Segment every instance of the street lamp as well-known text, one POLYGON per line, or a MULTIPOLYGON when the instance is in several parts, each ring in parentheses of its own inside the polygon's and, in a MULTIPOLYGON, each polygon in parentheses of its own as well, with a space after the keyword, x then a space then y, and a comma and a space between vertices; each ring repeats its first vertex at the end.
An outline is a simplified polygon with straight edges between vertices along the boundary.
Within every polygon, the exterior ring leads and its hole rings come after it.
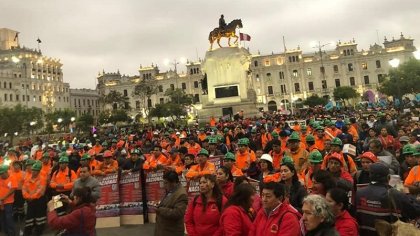
POLYGON ((71 122, 73 122, 75 121, 75 117, 71 117, 70 121, 71 119, 71 122))
POLYGON ((57 122, 60 124, 63 120, 62 118, 58 118, 57 122))
POLYGON ((420 51, 418 50, 414 52, 413 53, 414 57, 418 60, 420 60, 420 51))
POLYGON ((389 64, 392 66, 390 67, 397 68, 399 66, 400 60, 397 58, 395 58, 391 60, 390 59, 389 64))

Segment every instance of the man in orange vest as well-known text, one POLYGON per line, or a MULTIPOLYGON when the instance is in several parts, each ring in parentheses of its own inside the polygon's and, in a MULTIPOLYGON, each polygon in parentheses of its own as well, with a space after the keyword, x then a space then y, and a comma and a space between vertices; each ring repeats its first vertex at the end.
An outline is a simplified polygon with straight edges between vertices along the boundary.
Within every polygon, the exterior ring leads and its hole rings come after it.
MULTIPOLYGON (((52 195, 54 196, 60 194, 64 194, 68 196, 69 196, 73 187, 74 182, 77 178, 77 176, 74 171, 69 168, 68 169, 68 164, 69 160, 65 153, 60 157, 59 162, 59 169, 52 174, 51 183, 50 181, 50 186, 52 190, 52 195)), ((60 207, 62 208, 57 209, 58 215, 63 215, 65 214, 66 206, 60 207)))
POLYGON ((8 172, 9 166, 5 165, 1 165, 0 168, 0 211, 1 219, 0 217, 3 232, 8 236, 12 236, 16 235, 15 232, 15 227, 13 218, 13 214, 14 192, 18 188, 17 183, 14 178, 10 176, 8 172))
POLYGON ((281 144, 280 140, 276 139, 272 141, 272 149, 269 153, 273 160, 273 167, 275 172, 281 171, 280 170, 280 166, 283 153, 281 150, 281 144))
POLYGON ((309 163, 310 163, 309 167, 305 169, 302 173, 302 178, 300 179, 303 179, 304 185, 308 191, 309 193, 311 190, 313 185, 312 178, 313 173, 321 169, 321 165, 323 160, 322 154, 317 150, 313 150, 309 155, 309 163))
POLYGON ((23 196, 27 203, 27 212, 25 222, 24 235, 32 235, 34 232, 34 235, 42 235, 46 222, 46 201, 45 194, 47 183, 46 178, 39 173, 43 167, 42 162, 38 161, 33 164, 31 169, 32 173, 31 177, 25 180, 22 188, 22 192, 23 196))
POLYGON ((244 174, 248 169, 252 163, 256 161, 256 157, 254 151, 253 151, 248 147, 249 143, 249 139, 247 138, 243 138, 238 140, 238 150, 235 155, 236 157, 236 167, 240 169, 244 174))
POLYGON ((192 179, 197 179, 206 174, 215 174, 216 172, 215 166, 214 164, 209 162, 208 160, 209 154, 207 150, 203 149, 201 149, 197 155, 197 162, 198 164, 191 167, 186 174, 186 178, 191 180, 192 179))
POLYGON ((113 159, 113 154, 110 150, 106 150, 103 155, 104 161, 100 164, 98 168, 93 171, 93 174, 96 175, 104 176, 105 175, 115 173, 118 171, 118 163, 117 161, 113 159))
POLYGON ((296 170, 299 174, 300 174, 302 170, 306 168, 308 163, 307 164, 309 154, 305 149, 300 147, 300 136, 297 132, 293 132, 290 136, 288 140, 288 148, 285 152, 284 155, 286 155, 292 157, 296 170))
POLYGON ((159 146, 157 145, 153 147, 153 148, 150 155, 146 156, 146 159, 143 165, 143 169, 146 170, 150 171, 154 171, 158 169, 162 169, 167 162, 167 158, 166 156, 162 154, 162 148, 159 146))
POLYGON ((223 165, 229 169, 230 169, 233 177, 243 176, 243 172, 238 168, 234 165, 236 160, 235 156, 233 153, 229 152, 227 152, 224 157, 223 165))

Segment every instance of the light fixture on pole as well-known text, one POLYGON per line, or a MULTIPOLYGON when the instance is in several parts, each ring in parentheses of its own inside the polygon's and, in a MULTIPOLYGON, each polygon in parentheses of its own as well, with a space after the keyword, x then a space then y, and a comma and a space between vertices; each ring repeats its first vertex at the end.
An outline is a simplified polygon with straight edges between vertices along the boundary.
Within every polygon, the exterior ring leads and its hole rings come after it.
POLYGON ((400 62, 401 61, 397 58, 395 58, 391 60, 390 59, 389 64, 392 66, 390 67, 397 68, 399 66, 400 62))

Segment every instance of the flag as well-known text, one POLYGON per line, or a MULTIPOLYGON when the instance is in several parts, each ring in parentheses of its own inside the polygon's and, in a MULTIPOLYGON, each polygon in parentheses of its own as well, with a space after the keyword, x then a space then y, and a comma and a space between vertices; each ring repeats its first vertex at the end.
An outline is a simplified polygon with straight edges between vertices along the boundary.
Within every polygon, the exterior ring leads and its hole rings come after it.
POLYGON ((332 109, 333 109, 334 106, 332 101, 329 101, 324 107, 324 109, 328 111, 332 109))
POLYGON ((250 41, 251 40, 251 36, 247 34, 241 33, 240 34, 240 40, 243 41, 250 41))
POLYGON ((92 133, 95 133, 97 130, 94 125, 93 127, 92 125, 92 133))
POLYGON ((36 40, 39 44, 40 43, 42 42, 38 36, 38 39, 36 40))
POLYGON ((17 41, 19 33, 17 31, 14 38, 14 41, 17 41))

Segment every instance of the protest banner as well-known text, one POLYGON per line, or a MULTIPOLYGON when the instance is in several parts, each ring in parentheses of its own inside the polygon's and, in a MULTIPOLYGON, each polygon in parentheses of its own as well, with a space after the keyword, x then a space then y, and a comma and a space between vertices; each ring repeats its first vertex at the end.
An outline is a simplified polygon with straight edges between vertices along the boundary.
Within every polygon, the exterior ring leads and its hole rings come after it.
POLYGON ((155 171, 147 173, 146 176, 146 197, 147 201, 148 217, 150 223, 155 223, 156 221, 156 211, 157 207, 160 203, 160 202, 165 195, 165 189, 163 185, 163 177, 164 171, 162 170, 158 170, 160 171, 155 171))
POLYGON ((143 208, 142 195, 141 181, 140 176, 140 172, 130 172, 121 175, 119 183, 120 197, 120 220, 121 224, 125 225, 130 224, 144 224, 143 208))
POLYGON ((96 207, 96 213, 97 221, 96 226, 97 228, 116 227, 120 227, 120 215, 119 217, 120 211, 119 206, 120 202, 120 198, 118 182, 118 175, 117 173, 111 174, 104 176, 97 176, 96 178, 98 179, 100 187, 101 196, 98 201, 96 207))

